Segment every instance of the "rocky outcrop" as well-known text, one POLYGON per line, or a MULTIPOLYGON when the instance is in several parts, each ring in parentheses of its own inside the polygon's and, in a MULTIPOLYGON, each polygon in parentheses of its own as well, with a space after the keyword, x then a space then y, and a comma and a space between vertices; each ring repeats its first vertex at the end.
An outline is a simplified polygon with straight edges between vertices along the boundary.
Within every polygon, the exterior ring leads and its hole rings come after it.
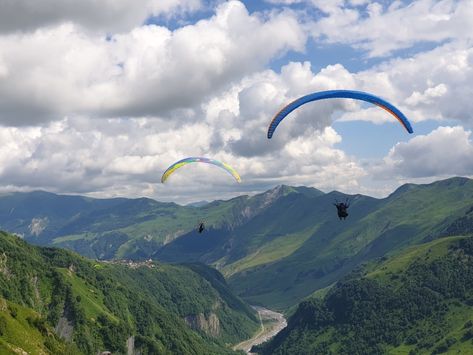
POLYGON ((215 313, 211 312, 208 316, 202 313, 194 315, 189 315, 184 318, 186 322, 192 329, 203 332, 208 335, 214 337, 218 337, 220 333, 220 323, 219 319, 215 313))
POLYGON ((1 298, 0 299, 0 312, 6 312, 8 309, 8 305, 5 299, 1 298))
POLYGON ((172 233, 167 234, 164 239, 163 244, 164 245, 168 244, 169 243, 186 233, 186 231, 182 229, 180 229, 172 233))
POLYGON ((46 228, 50 220, 46 217, 43 218, 33 218, 29 226, 30 234, 34 236, 37 236, 43 232, 46 228))
POLYGON ((243 220, 248 220, 252 218, 273 204, 277 200, 281 197, 289 193, 291 189, 287 186, 279 185, 274 188, 260 195, 260 200, 258 204, 252 207, 248 206, 241 210, 241 216, 245 219, 243 220))
POLYGON ((39 281, 37 276, 35 275, 36 276, 31 276, 31 281, 30 281, 33 288, 34 294, 34 300, 33 304, 37 306, 37 307, 41 307, 42 306, 42 302, 40 293, 39 288, 39 281))
POLYGON ((0 255, 0 273, 1 273, 9 280, 12 275, 12 274, 8 268, 7 265, 7 256, 5 252, 4 253, 0 255))
POLYGON ((136 355, 135 348, 134 344, 135 338, 134 336, 130 336, 127 340, 126 344, 127 350, 127 355, 136 355))
POLYGON ((63 315, 59 320, 54 330, 57 335, 69 342, 72 338, 74 328, 72 323, 63 315))

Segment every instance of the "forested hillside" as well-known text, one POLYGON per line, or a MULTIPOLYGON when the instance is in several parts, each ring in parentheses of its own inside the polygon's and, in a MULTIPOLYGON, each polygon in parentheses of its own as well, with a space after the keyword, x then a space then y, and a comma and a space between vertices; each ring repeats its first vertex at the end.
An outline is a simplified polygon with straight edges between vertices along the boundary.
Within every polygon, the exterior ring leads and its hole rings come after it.
POLYGON ((91 354, 106 350, 115 353, 125 353, 129 351, 142 354, 233 354, 228 345, 249 337, 258 329, 258 322, 253 310, 232 294, 221 274, 204 265, 174 266, 157 263, 106 263, 90 261, 71 252, 59 249, 34 247, 15 237, 2 232, 0 238, 0 351, 6 352, 25 351, 31 353, 52 353, 91 354))
POLYGON ((258 349, 258 354, 439 354, 447 352, 454 354, 473 354, 473 237, 448 237, 410 248, 391 258, 381 258, 350 274, 331 288, 325 296, 321 297, 314 296, 300 303, 294 314, 288 319, 288 327, 273 340, 258 349))

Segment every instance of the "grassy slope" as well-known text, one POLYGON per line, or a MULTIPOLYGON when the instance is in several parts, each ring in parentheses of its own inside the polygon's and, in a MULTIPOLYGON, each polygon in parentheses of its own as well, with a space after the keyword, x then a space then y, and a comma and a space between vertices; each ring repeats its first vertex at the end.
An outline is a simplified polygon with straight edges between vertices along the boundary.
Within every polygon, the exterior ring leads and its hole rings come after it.
MULTIPOLYGON (((313 234, 317 226, 313 228, 309 228, 298 233, 286 234, 278 237, 268 242, 254 248, 255 251, 236 261, 223 267, 222 271, 225 276, 229 277, 250 268, 270 263, 284 258, 290 255, 300 248, 303 243, 313 234)), ((220 260, 217 263, 224 261, 220 260)))
POLYGON ((262 353, 280 354, 301 351, 320 353, 360 354, 367 353, 412 354, 434 354, 439 353, 468 354, 473 352, 473 309, 471 305, 473 298, 473 244, 472 237, 450 237, 409 248, 395 256, 368 264, 361 272, 338 284, 323 297, 313 297, 303 302, 290 318, 288 328, 272 342, 266 345, 262 353), (344 306, 340 307, 337 302, 342 302, 344 306), (417 300, 429 294, 424 300, 417 300), (372 314, 379 314, 379 318, 372 314))
MULTIPOLYGON (((416 349, 416 344, 402 344, 398 346, 393 346, 387 347, 388 354, 404 354, 410 351, 422 354, 430 354, 435 351, 444 344, 447 339, 454 339, 458 340, 452 345, 444 353, 455 354, 467 354, 473 352, 473 342, 465 340, 465 335, 470 327, 464 327, 468 322, 473 320, 473 309, 470 304, 466 304, 453 298, 446 301, 448 305, 448 313, 445 317, 445 328, 442 335, 431 348, 421 349, 416 349)), ((447 238, 442 238, 432 242, 409 248, 401 254, 389 259, 374 267, 373 271, 367 273, 366 277, 376 280, 382 283, 388 284, 392 281, 393 275, 400 275, 412 265, 417 262, 421 261, 431 265, 433 261, 443 258, 450 258, 449 254, 453 243, 465 239, 465 237, 449 237, 447 238)), ((398 288, 403 287, 403 283, 399 283, 398 288)), ((470 290, 470 294, 473 294, 473 290, 470 290)))
MULTIPOLYGON (((416 186, 409 184, 384 200, 367 200, 363 197, 355 198, 352 204, 350 218, 340 223, 333 214, 325 216, 326 211, 317 211, 317 215, 308 214, 314 223, 322 221, 316 231, 297 249, 291 254, 263 265, 248 267, 250 263, 239 265, 242 272, 232 275, 229 280, 232 286, 246 299, 251 303, 259 303, 282 309, 294 304, 316 290, 330 285, 362 262, 394 252, 405 247, 442 234, 443 230, 456 219, 460 218, 473 203, 473 181, 465 179, 450 179, 433 184, 416 186)), ((329 205, 333 197, 328 194, 317 199, 325 206, 329 205)), ((318 202, 312 200, 316 207, 318 202)))
POLYGON ((72 354, 80 353, 72 344, 67 344, 54 335, 53 329, 48 326, 42 328, 43 333, 34 325, 32 324, 31 320, 38 319, 39 314, 31 309, 0 298, 1 309, 0 314, 0 353, 4 354, 25 352, 32 354, 46 354, 54 351, 72 354), (45 345, 45 339, 47 339, 47 345, 45 345))
POLYGON ((4 298, 19 305, 17 318, 13 320, 5 312, 8 331, 2 332, 0 316, 0 343, 2 347, 14 346, 26 349, 65 346, 63 342, 47 336, 52 330, 61 315, 66 317, 74 327, 73 339, 84 354, 106 349, 122 352, 127 336, 136 335, 136 345, 149 352, 171 353, 171 349, 184 354, 218 354, 233 353, 224 344, 237 342, 250 336, 259 326, 253 311, 232 294, 221 275, 204 265, 189 267, 158 264, 154 268, 142 267, 131 269, 122 265, 95 263, 66 251, 33 247, 14 237, 1 233, 0 238, 0 288, 4 298), (184 317, 201 313, 207 316, 212 312, 216 314, 220 322, 220 332, 217 338, 208 337, 203 331, 192 331, 184 322, 184 317), (14 336, 30 328, 37 328, 30 338, 14 336), (24 325, 23 309, 33 317, 29 324, 24 325), (22 325, 14 325, 21 321, 22 325))

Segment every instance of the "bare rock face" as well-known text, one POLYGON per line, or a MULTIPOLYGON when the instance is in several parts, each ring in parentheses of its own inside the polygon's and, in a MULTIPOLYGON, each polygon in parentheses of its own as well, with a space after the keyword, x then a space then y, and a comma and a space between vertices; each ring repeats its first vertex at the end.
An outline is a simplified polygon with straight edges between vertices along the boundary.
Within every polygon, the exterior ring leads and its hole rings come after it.
POLYGON ((134 336, 130 336, 127 340, 126 344, 127 350, 127 355, 134 355, 136 354, 135 350, 134 341, 135 343, 135 338, 134 336))
POLYGON ((218 337, 220 333, 220 324, 219 319, 215 313, 211 312, 207 317, 202 313, 194 315, 189 315, 184 318, 186 322, 192 329, 203 332, 210 336, 214 337, 218 337))
POLYGON ((42 233, 43 230, 46 229, 47 225, 48 225, 49 221, 47 217, 43 217, 45 218, 33 218, 29 226, 29 228, 31 235, 37 236, 42 233))
POLYGON ((68 268, 68 274, 69 276, 73 276, 74 272, 75 274, 76 268, 74 264, 70 264, 68 268))
POLYGON ((63 316, 59 319, 58 323, 55 328, 55 333, 60 337, 66 340, 67 341, 71 341, 73 333, 74 328, 71 322, 69 322, 67 318, 63 316))
POLYGON ((182 229, 180 229, 172 233, 167 234, 165 237, 164 242, 163 240, 163 245, 165 245, 171 242, 180 236, 186 233, 186 231, 182 229))
POLYGON ((41 306, 42 305, 42 301, 39 289, 39 285, 38 283, 39 281, 37 276, 32 276, 30 280, 32 286, 34 291, 34 302, 33 304, 37 306, 41 306))
POLYGON ((2 252, 4 253, 0 255, 0 273, 1 273, 8 279, 10 279, 12 275, 12 274, 8 268, 7 265, 7 256, 5 252, 2 252))
POLYGON ((0 312, 6 312, 8 309, 8 305, 5 299, 1 298, 0 299, 0 312))
POLYGON ((252 208, 248 206, 244 208, 241 212, 241 214, 246 220, 250 219, 268 207, 272 205, 272 204, 286 193, 286 189, 283 185, 279 185, 272 189, 266 192, 262 195, 262 199, 259 205, 252 208))
POLYGON ((30 354, 21 348, 11 344, 6 344, 8 348, 13 352, 11 353, 22 355, 28 355, 30 354))

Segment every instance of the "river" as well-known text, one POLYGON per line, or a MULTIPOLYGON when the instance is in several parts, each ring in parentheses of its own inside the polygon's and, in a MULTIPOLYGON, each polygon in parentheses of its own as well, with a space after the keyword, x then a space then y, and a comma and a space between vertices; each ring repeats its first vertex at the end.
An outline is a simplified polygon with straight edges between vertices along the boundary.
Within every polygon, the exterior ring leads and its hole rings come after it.
POLYGON ((245 351, 248 355, 255 354, 250 352, 251 348, 255 345, 258 345, 266 341, 274 336, 287 326, 287 322, 283 315, 283 314, 264 308, 265 307, 251 306, 258 312, 258 316, 260 320, 260 331, 253 337, 234 346, 232 350, 241 350, 245 351))

